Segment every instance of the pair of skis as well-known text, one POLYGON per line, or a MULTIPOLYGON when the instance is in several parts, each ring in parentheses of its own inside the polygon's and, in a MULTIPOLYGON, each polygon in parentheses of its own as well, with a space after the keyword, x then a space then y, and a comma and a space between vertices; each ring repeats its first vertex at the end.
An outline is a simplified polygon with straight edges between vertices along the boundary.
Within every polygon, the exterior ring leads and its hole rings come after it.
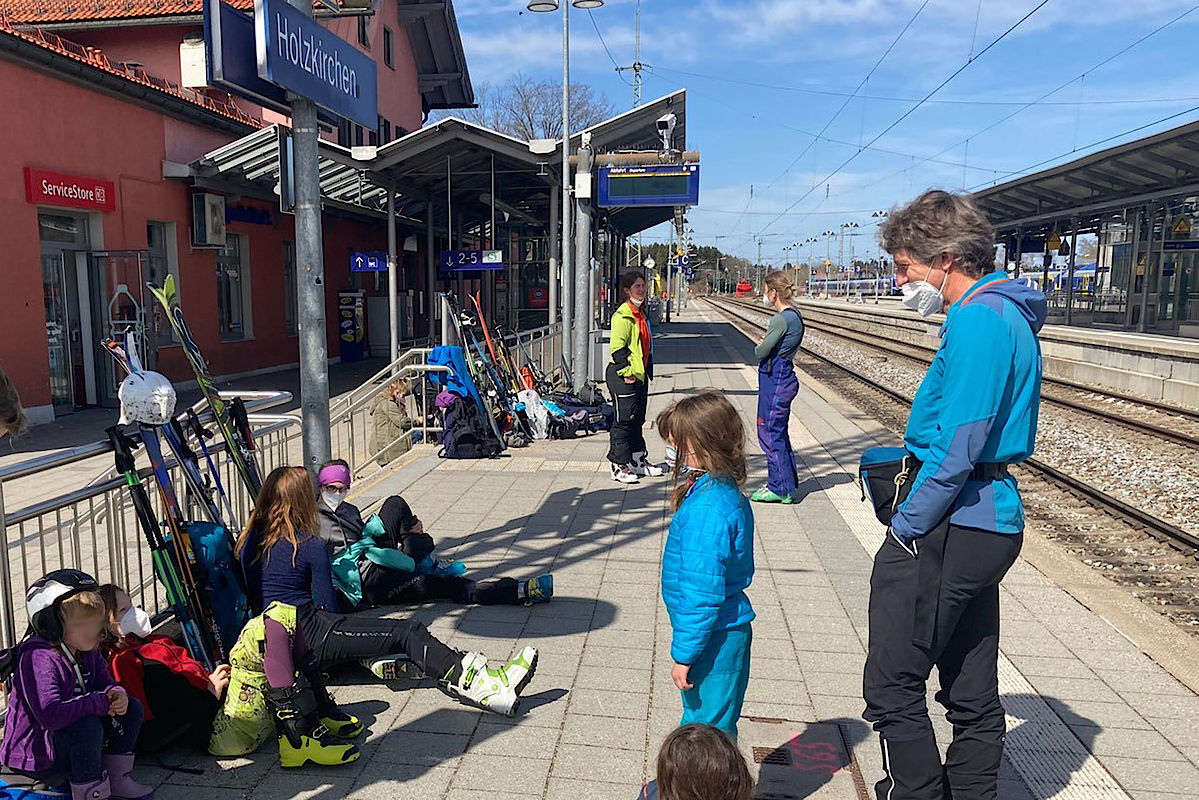
POLYGON ((460 308, 454 295, 450 292, 446 294, 446 299, 465 353, 467 365, 482 400, 496 438, 504 442, 502 431, 512 426, 512 419, 517 419, 513 407, 513 401, 503 380, 498 374, 495 363, 490 359, 474 329, 476 320, 460 308))

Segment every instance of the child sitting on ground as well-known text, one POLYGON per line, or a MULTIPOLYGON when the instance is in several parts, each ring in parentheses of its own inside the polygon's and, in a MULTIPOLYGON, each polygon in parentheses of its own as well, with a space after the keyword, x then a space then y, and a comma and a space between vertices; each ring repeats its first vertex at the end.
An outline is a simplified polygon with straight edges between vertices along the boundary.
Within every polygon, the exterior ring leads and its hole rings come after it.
POLYGON ((384 502, 378 515, 364 522, 359 508, 344 500, 350 486, 350 472, 347 464, 339 459, 325 463, 318 474, 319 489, 320 533, 332 558, 335 585, 353 607, 423 603, 432 600, 444 599, 464 604, 491 605, 527 605, 548 601, 553 595, 553 576, 548 574, 524 581, 506 577, 479 583, 464 576, 465 568, 461 564, 441 562, 434 557, 435 542, 401 496, 391 496, 384 502))
POLYGON ((37 778, 64 773, 69 780, 71 796, 76 800, 147 800, 154 792, 130 778, 135 758, 133 752, 143 718, 142 705, 112 680, 99 648, 106 612, 93 577, 77 570, 66 569, 53 571, 34 583, 27 592, 27 611, 30 617, 31 634, 17 646, 0 754, 0 761, 9 769, 37 778))
POLYGON ((749 503, 738 488, 746 481, 745 430, 739 413, 721 393, 706 391, 679 401, 658 416, 657 426, 662 437, 677 449, 671 505, 675 512, 663 553, 661 594, 672 624, 671 677, 682 694, 683 716, 680 724, 707 723, 735 737, 749 677, 753 609, 745 591, 752 581, 754 520, 749 503))
POLYGON ((638 800, 752 800, 754 784, 747 765, 735 742, 721 730, 707 725, 689 724, 678 728, 669 734, 661 746, 657 761, 657 779, 643 788, 638 800))
POLYGON ((211 674, 180 645, 166 635, 152 634, 150 617, 145 610, 135 605, 123 588, 107 583, 96 590, 104 602, 107 616, 107 635, 104 647, 111 673, 117 682, 144 707, 145 718, 135 747, 138 753, 154 753, 181 741, 198 750, 205 750, 212 732, 213 722, 229 682, 230 666, 221 665, 211 674))

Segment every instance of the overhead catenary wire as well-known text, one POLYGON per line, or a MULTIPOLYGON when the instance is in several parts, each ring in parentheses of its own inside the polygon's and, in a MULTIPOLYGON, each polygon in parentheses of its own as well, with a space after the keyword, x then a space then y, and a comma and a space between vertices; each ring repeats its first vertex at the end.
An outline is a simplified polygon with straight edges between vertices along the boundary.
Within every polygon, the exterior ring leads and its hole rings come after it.
MULTIPOLYGON (((979 58, 998 44, 1042 8, 1051 0, 1042 0, 1040 2, 980 51, 977 55, 960 66, 922 98, 922 100, 914 105, 872 138, 867 147, 872 145, 900 124, 919 108, 930 98, 960 74, 979 58)), ((816 185, 817 186, 828 181, 857 158, 861 151, 854 152, 816 185)), ((815 187, 814 186, 784 210, 790 211, 811 194, 815 187)), ((766 230, 783 215, 780 215, 766 224, 762 230, 766 230)))

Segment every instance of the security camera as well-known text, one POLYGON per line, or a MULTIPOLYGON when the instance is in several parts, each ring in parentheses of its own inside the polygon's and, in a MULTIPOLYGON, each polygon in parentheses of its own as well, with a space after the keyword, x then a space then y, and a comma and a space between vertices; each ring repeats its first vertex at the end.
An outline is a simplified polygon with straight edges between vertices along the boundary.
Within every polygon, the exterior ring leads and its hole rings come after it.
POLYGON ((677 120, 676 116, 672 111, 658 118, 656 122, 657 130, 662 140, 664 150, 672 150, 673 133, 677 120))

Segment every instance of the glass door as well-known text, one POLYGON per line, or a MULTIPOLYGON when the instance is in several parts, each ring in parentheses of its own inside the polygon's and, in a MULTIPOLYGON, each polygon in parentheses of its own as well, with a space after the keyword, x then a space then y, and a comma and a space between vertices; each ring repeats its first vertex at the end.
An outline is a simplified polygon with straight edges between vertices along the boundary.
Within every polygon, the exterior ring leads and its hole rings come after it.
POLYGON ((97 401, 103 405, 117 405, 117 388, 124 378, 124 371, 118 367, 102 343, 108 338, 124 344, 127 333, 132 333, 135 346, 144 366, 149 370, 154 367, 153 348, 148 346, 154 339, 153 333, 148 331, 145 299, 149 293, 144 288, 148 277, 146 273, 146 253, 142 251, 102 251, 90 253, 91 311, 97 333, 93 342, 97 379, 97 401))
POLYGON ((42 254, 43 289, 45 308, 46 332, 49 357, 51 395, 55 413, 67 413, 73 410, 75 405, 74 382, 74 372, 72 365, 70 339, 72 333, 71 316, 68 310, 68 297, 63 252, 53 252, 42 254))

